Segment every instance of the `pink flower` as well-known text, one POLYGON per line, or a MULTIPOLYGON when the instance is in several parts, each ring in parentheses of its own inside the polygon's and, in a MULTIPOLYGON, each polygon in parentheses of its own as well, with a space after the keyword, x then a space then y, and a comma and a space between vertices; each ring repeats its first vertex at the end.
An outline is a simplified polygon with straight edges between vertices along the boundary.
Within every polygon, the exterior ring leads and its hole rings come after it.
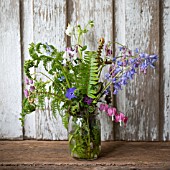
POLYGON ((125 126, 126 126, 126 125, 128 118, 129 117, 127 117, 122 113, 118 114, 116 114, 115 117, 115 122, 120 122, 120 127, 122 123, 123 122, 125 126))
POLYGON ((108 108, 107 113, 108 116, 112 116, 113 112, 112 108, 108 108))
POLYGON ((29 92, 26 88, 24 91, 24 94, 27 99, 29 96, 29 92))
POLYGON ((101 111, 105 111, 106 113, 108 109, 108 105, 106 104, 100 104, 100 108, 98 109, 101 111))
POLYGON ((33 84, 33 80, 31 78, 30 80, 30 84, 33 84))
POLYGON ((33 92, 35 90, 35 86, 30 86, 30 91, 33 92))
POLYGON ((99 110, 102 111, 104 110, 105 106, 105 104, 100 104, 100 106, 99 110))
POLYGON ((126 128, 127 120, 128 122, 128 117, 124 117, 123 121, 126 128))
POLYGON ((115 115, 117 111, 116 112, 116 108, 108 108, 107 112, 108 114, 108 116, 114 116, 115 115))
POLYGON ((105 104, 104 107, 104 111, 107 112, 108 108, 109 108, 107 104, 105 104))
POLYGON ((25 78, 25 82, 28 86, 29 84, 29 79, 27 78, 25 78))

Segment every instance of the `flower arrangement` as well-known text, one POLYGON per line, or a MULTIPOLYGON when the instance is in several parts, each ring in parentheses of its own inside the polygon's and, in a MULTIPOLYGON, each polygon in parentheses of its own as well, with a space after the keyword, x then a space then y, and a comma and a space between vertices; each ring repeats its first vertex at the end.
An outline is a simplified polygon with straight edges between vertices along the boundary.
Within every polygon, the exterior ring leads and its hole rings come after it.
POLYGON ((124 123, 126 125, 128 119, 124 113, 120 112, 114 107, 111 106, 107 103, 101 103, 98 108, 96 107, 101 98, 101 97, 109 94, 112 83, 114 88, 113 93, 116 95, 129 80, 133 79, 134 75, 137 74, 138 70, 146 74, 148 67, 155 68, 154 64, 158 60, 158 56, 154 54, 150 55, 145 53, 139 53, 139 50, 131 51, 128 47, 116 42, 120 46, 116 56, 113 55, 111 42, 105 43, 103 38, 100 39, 98 43, 98 47, 95 51, 89 50, 87 46, 83 44, 83 38, 94 25, 93 21, 89 21, 83 29, 80 25, 75 26, 69 25, 68 26, 65 33, 70 36, 75 44, 67 47, 65 51, 58 51, 54 46, 47 43, 31 43, 30 46, 29 51, 31 58, 24 63, 24 70, 27 77, 26 82, 27 87, 24 91, 25 97, 23 101, 23 108, 20 119, 23 126, 25 116, 37 109, 45 109, 45 99, 50 100, 52 113, 55 117, 55 113, 59 113, 66 128, 68 128, 68 120, 71 115, 73 117, 74 125, 74 132, 69 137, 69 142, 76 146, 71 146, 71 151, 74 151, 74 156, 81 155, 80 158, 95 158, 99 151, 95 146, 99 146, 100 144, 94 142, 100 135, 94 127, 97 127, 97 122, 92 121, 93 123, 93 130, 89 130, 91 118, 89 119, 90 116, 96 114, 96 108, 100 111, 104 112, 116 122, 124 123), (108 68, 104 75, 104 81, 101 81, 102 70, 107 66, 108 68), (86 138, 81 138, 84 141, 81 143, 79 133, 90 135, 86 138), (43 65, 44 71, 38 71, 38 67, 43 65), (87 117, 87 121, 77 119, 83 117, 87 117), (35 72, 31 73, 31 68, 34 68, 35 72), (82 146, 77 146, 80 142, 82 146), (84 143, 89 147, 85 147, 84 143), (85 153, 85 149, 89 151, 85 153), (66 111, 61 113, 61 110, 66 111))

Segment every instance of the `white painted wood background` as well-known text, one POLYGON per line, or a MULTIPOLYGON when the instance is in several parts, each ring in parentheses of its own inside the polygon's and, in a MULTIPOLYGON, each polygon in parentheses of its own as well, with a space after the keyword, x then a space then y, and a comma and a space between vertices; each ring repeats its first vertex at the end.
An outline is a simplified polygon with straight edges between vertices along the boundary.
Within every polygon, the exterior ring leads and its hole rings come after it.
POLYGON ((142 75, 135 77, 133 81, 117 96, 115 105, 127 114, 129 119, 126 129, 115 124, 104 114, 100 115, 102 126, 102 140, 118 140, 165 141, 170 140, 170 44, 170 0, 118 0, 62 0, 0 0, 0 95, 0 139, 22 139, 57 140, 67 140, 67 132, 64 128, 59 117, 57 120, 53 118, 50 112, 36 112, 26 117, 24 130, 21 128, 19 118, 22 106, 21 102, 23 96, 22 92, 23 88, 23 61, 29 58, 28 49, 29 43, 33 42, 48 42, 55 45, 62 51, 71 41, 65 36, 64 31, 68 23, 74 24, 78 23, 82 25, 93 19, 95 23, 94 32, 87 37, 86 42, 92 50, 97 48, 97 42, 100 37, 105 37, 105 41, 118 41, 129 46, 132 49, 138 48, 149 53, 155 53, 159 55, 159 62, 156 70, 149 70, 146 76, 142 75))

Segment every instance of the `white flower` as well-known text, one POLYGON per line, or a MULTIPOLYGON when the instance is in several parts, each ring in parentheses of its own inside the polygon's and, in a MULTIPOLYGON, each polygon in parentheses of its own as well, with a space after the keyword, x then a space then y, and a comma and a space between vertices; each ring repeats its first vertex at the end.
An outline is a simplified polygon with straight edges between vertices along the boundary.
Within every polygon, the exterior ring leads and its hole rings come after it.
POLYGON ((70 57, 68 52, 66 50, 63 55, 63 58, 67 60, 68 61, 70 61, 70 57))
POLYGON ((68 26, 65 32, 68 36, 72 36, 74 33, 74 27, 69 24, 68 25, 68 26))
POLYGON ((73 74, 75 72, 72 70, 70 70, 70 74, 73 74))
POLYGON ((62 62, 63 65, 66 66, 66 62, 67 62, 65 58, 62 62))
POLYGON ((71 62, 74 68, 74 66, 77 66, 77 64, 73 59, 71 62))

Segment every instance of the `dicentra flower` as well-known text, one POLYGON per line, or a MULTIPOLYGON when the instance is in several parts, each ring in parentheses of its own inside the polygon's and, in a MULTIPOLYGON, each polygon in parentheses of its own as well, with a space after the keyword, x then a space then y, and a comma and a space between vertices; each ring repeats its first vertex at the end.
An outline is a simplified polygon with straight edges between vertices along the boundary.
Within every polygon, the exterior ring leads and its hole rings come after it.
POLYGON ((68 98, 70 101, 72 98, 76 98, 75 94, 74 96, 74 91, 77 89, 75 87, 67 89, 66 94, 66 96, 65 94, 66 98, 68 98))
POLYGON ((115 117, 115 122, 119 122, 121 127, 122 123, 123 122, 125 126, 126 126, 126 125, 128 118, 129 117, 127 117, 122 113, 118 114, 116 114, 115 117))

